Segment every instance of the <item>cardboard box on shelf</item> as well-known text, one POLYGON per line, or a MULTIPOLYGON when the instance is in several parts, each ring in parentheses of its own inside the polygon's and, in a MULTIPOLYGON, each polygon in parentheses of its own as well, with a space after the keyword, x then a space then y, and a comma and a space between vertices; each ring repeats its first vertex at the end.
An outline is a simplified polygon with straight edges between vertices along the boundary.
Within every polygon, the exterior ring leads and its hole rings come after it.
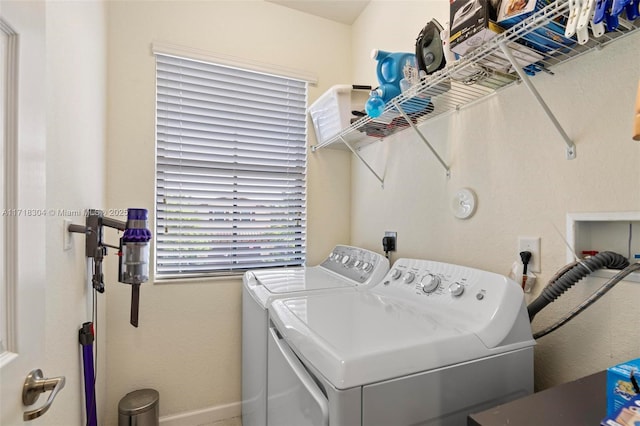
POLYGON ((492 8, 491 3, 487 0, 451 0, 450 5, 450 45, 453 52, 462 56, 470 50, 481 45, 488 40, 494 37, 498 31, 494 28, 495 24, 491 19, 495 16, 495 12, 492 8))
POLYGON ((537 0, 502 0, 497 14, 497 21, 503 26, 507 28, 514 25, 532 14, 536 9, 537 0))
MULTIPOLYGON (((527 44, 539 52, 552 54, 555 50, 561 50, 567 46, 573 45, 576 41, 572 38, 566 38, 564 35, 564 25, 560 22, 551 21, 545 25, 527 34, 522 37, 527 44)), ((497 12, 497 24, 504 28, 508 29, 532 15, 535 12, 544 8, 549 4, 549 0, 503 0, 497 12)))

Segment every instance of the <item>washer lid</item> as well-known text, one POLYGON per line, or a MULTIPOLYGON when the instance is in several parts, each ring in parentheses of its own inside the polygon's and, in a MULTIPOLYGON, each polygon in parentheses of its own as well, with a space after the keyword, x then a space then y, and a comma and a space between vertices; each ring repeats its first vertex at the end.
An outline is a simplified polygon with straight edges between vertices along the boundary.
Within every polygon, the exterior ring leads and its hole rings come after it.
POLYGON ((312 365, 336 388, 344 389, 430 370, 503 352, 504 348, 488 349, 476 335, 465 325, 466 321, 455 316, 435 315, 417 305, 365 291, 356 291, 339 294, 326 293, 274 301, 269 309, 271 317, 280 332, 295 351, 312 365))
POLYGON ((257 283, 262 286, 268 291, 275 294, 292 293, 303 291, 345 287, 354 285, 351 281, 327 270, 319 265, 314 267, 307 267, 286 269, 277 271, 257 271, 253 272, 256 278, 257 283))
POLYGON ((249 291, 264 307, 268 307, 273 300, 279 297, 290 296, 296 296, 297 293, 318 290, 355 288, 355 283, 348 279, 330 271, 322 266, 313 266, 311 267, 304 267, 281 269, 271 269, 247 272, 243 278, 244 284, 249 291))

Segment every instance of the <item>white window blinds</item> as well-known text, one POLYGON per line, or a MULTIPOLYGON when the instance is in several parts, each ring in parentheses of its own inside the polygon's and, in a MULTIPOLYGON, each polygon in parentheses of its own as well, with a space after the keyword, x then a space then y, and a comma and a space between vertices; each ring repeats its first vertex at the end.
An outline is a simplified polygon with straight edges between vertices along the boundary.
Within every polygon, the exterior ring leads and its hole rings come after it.
POLYGON ((178 57, 156 54, 157 115, 156 182, 156 277, 163 278, 238 273, 254 268, 303 265, 305 260, 306 234, 306 110, 307 82, 178 57))

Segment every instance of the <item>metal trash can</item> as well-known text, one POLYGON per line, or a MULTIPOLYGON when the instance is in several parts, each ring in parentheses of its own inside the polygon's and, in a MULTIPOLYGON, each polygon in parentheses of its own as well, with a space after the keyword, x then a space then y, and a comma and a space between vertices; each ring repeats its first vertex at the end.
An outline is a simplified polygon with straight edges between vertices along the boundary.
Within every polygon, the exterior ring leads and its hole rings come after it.
POLYGON ((119 414, 118 419, 118 426, 159 426, 159 393, 153 389, 141 389, 129 393, 120 400, 118 407, 119 414))

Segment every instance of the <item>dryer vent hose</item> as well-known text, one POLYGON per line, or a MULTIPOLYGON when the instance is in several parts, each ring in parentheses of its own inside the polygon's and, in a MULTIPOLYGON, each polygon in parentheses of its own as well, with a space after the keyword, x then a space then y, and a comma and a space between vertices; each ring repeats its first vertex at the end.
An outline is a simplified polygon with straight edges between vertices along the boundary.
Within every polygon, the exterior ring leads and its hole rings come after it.
POLYGON ((538 297, 528 305, 528 312, 530 321, 533 321, 535 315, 583 278, 595 271, 599 269, 621 269, 626 268, 629 264, 628 260, 623 256, 614 252, 604 251, 580 261, 567 265, 556 274, 538 297))

